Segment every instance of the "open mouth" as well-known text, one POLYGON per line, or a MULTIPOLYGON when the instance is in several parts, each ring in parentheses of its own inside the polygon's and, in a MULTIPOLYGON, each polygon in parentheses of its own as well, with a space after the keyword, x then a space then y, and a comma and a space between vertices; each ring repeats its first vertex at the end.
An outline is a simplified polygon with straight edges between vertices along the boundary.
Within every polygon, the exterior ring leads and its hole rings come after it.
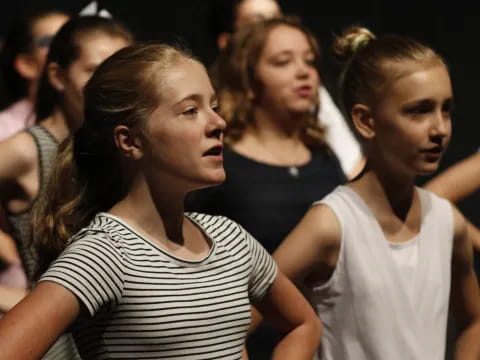
POLYGON ((428 149, 423 150, 422 152, 427 153, 435 154, 439 154, 443 152, 443 147, 439 146, 437 147, 435 147, 428 149))
POLYGON ((311 95, 312 91, 312 90, 311 86, 305 85, 306 86, 302 86, 295 89, 296 93, 301 96, 307 96, 311 95))
POLYGON ((223 150, 223 146, 216 146, 211 148, 202 155, 205 156, 217 156, 221 155, 223 150))

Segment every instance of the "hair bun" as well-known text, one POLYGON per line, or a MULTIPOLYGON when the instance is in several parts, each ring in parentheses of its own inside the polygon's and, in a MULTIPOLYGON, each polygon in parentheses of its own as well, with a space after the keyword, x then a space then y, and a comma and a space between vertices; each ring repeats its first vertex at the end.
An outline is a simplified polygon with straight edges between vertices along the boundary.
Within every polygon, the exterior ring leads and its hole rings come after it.
POLYGON ((352 26, 354 27, 347 28, 340 36, 336 36, 333 46, 333 50, 339 59, 343 61, 347 61, 355 55, 359 49, 364 48, 371 40, 375 39, 375 35, 371 31, 366 28, 357 26, 352 26))

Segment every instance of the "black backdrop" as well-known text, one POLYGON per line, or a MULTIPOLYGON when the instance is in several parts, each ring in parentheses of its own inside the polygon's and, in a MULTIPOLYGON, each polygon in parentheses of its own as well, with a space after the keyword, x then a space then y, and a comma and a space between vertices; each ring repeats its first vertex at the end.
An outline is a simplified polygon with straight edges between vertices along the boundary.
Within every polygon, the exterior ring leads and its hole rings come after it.
MULTIPOLYGON (((477 131, 480 127, 476 107, 479 103, 476 92, 476 82, 480 77, 479 58, 480 50, 480 16, 465 15, 466 11, 459 3, 440 1, 431 4, 412 0, 371 0, 357 1, 349 0, 324 2, 316 0, 284 0, 280 2, 285 13, 300 15, 307 26, 314 31, 323 47, 324 59, 324 82, 335 96, 338 69, 329 52, 333 34, 350 24, 358 24, 365 25, 378 34, 391 32, 411 36, 430 44, 446 58, 450 68, 455 93, 454 132, 450 148, 442 165, 442 169, 476 151, 480 146, 477 131), (456 9, 460 10, 463 14, 457 15, 456 9)), ((157 1, 99 0, 100 8, 106 8, 113 16, 122 21, 135 33, 138 40, 158 40, 170 42, 181 42, 190 47, 196 55, 208 65, 216 57, 215 32, 219 22, 218 4, 224 5, 226 0, 163 0, 157 1)), ((18 0, 14 1, 2 1, 0 8, 0 36, 4 35, 12 19, 23 10, 55 7, 72 13, 78 11, 91 1, 85 0, 18 0)), ((479 198, 476 194, 459 205, 465 214, 480 225, 479 198)), ((419 183, 423 183, 426 179, 419 179, 419 183)))

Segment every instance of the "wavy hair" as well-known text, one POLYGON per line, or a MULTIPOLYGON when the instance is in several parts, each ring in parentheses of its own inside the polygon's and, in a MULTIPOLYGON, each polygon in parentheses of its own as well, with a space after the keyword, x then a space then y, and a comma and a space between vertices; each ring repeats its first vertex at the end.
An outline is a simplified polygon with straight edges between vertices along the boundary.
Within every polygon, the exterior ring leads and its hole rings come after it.
POLYGON ((99 66, 85 88, 85 119, 83 124, 72 137, 61 144, 56 164, 46 189, 35 205, 34 210, 34 224, 35 244, 40 256, 37 277, 41 275, 65 247, 70 237, 88 224, 98 212, 106 211, 125 196, 130 186, 131 178, 113 138, 114 129, 121 124, 140 134, 145 133, 147 121, 151 114, 158 106, 162 99, 163 79, 165 73, 182 60, 189 59, 195 61, 188 52, 168 45, 152 44, 139 44, 124 48, 113 55, 99 66))
MULTIPOLYGON (((320 48, 313 34, 309 30, 302 26, 297 17, 279 17, 245 26, 234 35, 219 63, 217 85, 217 90, 221 107, 220 114, 228 123, 225 139, 226 143, 233 143, 239 140, 242 136, 246 127, 254 122, 252 115, 252 100, 248 94, 254 92, 257 82, 256 67, 271 31, 279 26, 285 25, 299 30, 305 34, 314 54, 314 63, 317 70, 321 74, 321 55, 320 48)), ((318 98, 313 111, 306 113, 301 124, 300 135, 302 140, 306 145, 314 147, 326 147, 324 129, 318 124, 318 115, 319 105, 318 98)))

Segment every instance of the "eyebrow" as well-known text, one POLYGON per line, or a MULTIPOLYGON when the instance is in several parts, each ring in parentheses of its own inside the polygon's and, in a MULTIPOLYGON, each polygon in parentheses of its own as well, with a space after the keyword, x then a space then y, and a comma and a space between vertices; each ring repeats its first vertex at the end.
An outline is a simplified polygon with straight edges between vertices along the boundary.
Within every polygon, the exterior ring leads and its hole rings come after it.
MULTIPOLYGON (((286 50, 282 50, 271 55, 274 56, 272 57, 279 56, 285 54, 289 55, 295 52, 293 51, 295 50, 287 49, 286 50)), ((309 49, 302 52, 302 55, 311 55, 309 54, 315 55, 314 51, 311 49, 309 49)))
MULTIPOLYGON (((173 105, 177 105, 183 102, 188 100, 192 100, 196 102, 200 102, 202 99, 202 95, 194 93, 182 98, 182 99, 178 101, 173 105)), ((212 93, 211 97, 210 95, 210 102, 214 101, 218 101, 215 93, 212 93)))

